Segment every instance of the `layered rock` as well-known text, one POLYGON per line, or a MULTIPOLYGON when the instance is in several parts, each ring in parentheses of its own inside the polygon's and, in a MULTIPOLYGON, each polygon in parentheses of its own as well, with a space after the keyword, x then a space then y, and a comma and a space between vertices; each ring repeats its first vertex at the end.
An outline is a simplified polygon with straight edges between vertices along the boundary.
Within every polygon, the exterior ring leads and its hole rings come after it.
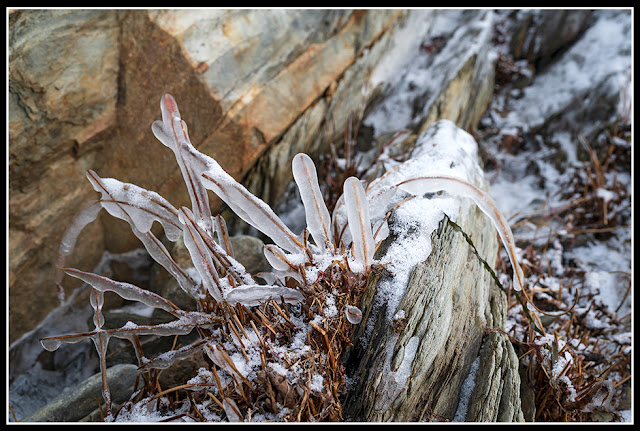
MULTIPOLYGON (((10 13, 10 290, 10 337, 12 341, 33 327, 57 304, 52 275, 58 244, 70 220, 94 194, 83 173, 92 168, 104 177, 115 177, 159 192, 178 207, 189 200, 170 150, 164 148, 150 133, 150 124, 158 118, 158 104, 163 93, 175 94, 189 121, 191 139, 200 150, 212 156, 236 178, 242 178, 266 149, 279 141, 301 116, 309 116, 309 108, 321 104, 322 97, 358 59, 366 58, 369 50, 403 12, 390 10, 353 11, 349 10, 242 10, 232 11, 212 10, 46 11, 18 10, 10 13), (36 289, 40 299, 38 305, 30 302, 36 289)), ((140 247, 127 225, 106 217, 102 221, 106 232, 96 223, 82 236, 70 265, 93 268, 105 249, 117 253, 140 247)), ((334 97, 350 98, 334 89, 334 97)))
MULTIPOLYGON (((83 204, 94 197, 84 177, 84 171, 100 163, 101 138, 116 122, 117 81, 119 66, 119 25, 116 11, 86 10, 12 11, 9 16, 9 274, 10 341, 35 327, 50 310, 58 304, 53 276, 55 258, 62 233, 83 204)), ((97 225, 89 227, 75 264, 94 266, 103 250, 102 230, 97 225)))
MULTIPOLYGON (((506 296, 491 269, 497 255, 498 245, 495 229, 485 214, 474 206, 462 205, 458 212, 450 209, 430 235, 431 250, 425 260, 414 265, 398 300, 389 300, 385 282, 388 277, 393 277, 396 290, 403 277, 397 274, 383 275, 370 281, 361 301, 363 321, 354 337, 354 346, 347 360, 347 367, 356 386, 349 394, 345 405, 351 420, 376 421, 414 421, 454 419, 459 402, 461 387, 470 370, 472 363, 479 355, 483 372, 477 374, 467 421, 523 421, 520 403, 520 379, 514 350, 507 338, 494 342, 495 334, 485 338, 486 334, 504 328, 506 317, 506 296)), ((438 155, 429 163, 438 174, 441 160, 445 165, 461 167, 462 178, 475 178, 476 185, 486 187, 484 180, 476 175, 477 167, 466 151, 455 150, 470 137, 448 122, 437 122, 417 140, 424 157, 438 155), (449 152, 453 156, 440 158, 449 152)), ((393 232, 405 229, 409 225, 421 230, 425 229, 420 215, 413 210, 413 215, 397 220, 392 216, 390 222, 391 238, 387 245, 395 248, 393 232)), ((392 259, 411 262, 411 251, 405 250, 404 254, 392 253, 382 247, 378 252, 382 262, 392 259)), ((389 268, 400 268, 403 263, 390 260, 389 268)), ((407 249, 418 245, 410 242, 400 247, 407 249)), ((440 205, 436 200, 432 202, 435 209, 440 205)), ((433 211, 425 207, 423 213, 433 211)))

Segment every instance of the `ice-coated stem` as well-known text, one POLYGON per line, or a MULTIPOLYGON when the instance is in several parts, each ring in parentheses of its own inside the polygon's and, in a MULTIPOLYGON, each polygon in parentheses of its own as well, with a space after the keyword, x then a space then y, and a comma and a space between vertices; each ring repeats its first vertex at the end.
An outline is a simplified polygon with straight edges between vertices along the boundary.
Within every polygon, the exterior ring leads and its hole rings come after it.
POLYGON ((514 269, 514 289, 518 291, 524 287, 524 275, 516 257, 515 252, 516 248, 514 238, 508 222, 500 212, 492 198, 487 194, 472 184, 459 178, 448 176, 424 176, 406 180, 396 184, 399 188, 413 195, 422 195, 426 193, 431 193, 443 190, 454 195, 471 198, 476 204, 490 219, 497 230, 510 259, 512 265, 514 269))
POLYGON ((294 158, 292 164, 292 171, 294 179, 298 187, 305 210, 305 214, 307 227, 316 244, 324 251, 332 248, 331 236, 330 233, 331 219, 326 205, 319 187, 316 168, 311 158, 307 155, 303 153, 299 153, 294 158))
POLYGON ((371 226, 368 203, 363 186, 356 177, 349 177, 344 183, 344 200, 347 213, 348 225, 352 236, 353 244, 353 255, 357 262, 361 263, 365 270, 369 268, 373 260, 375 245, 372 233, 371 226))

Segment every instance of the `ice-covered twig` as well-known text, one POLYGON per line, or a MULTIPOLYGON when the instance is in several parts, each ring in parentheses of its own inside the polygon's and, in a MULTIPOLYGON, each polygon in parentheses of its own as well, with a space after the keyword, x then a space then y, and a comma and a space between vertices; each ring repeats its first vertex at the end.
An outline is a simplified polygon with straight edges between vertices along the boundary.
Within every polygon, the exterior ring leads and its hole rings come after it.
POLYGON ((205 187, 213 191, 243 220, 269 237, 278 245, 287 251, 294 252, 306 251, 300 237, 292 232, 266 203, 253 195, 243 186, 237 182, 216 164, 212 168, 202 174, 202 181, 205 187))
POLYGON ((148 306, 161 309, 173 314, 179 308, 169 301, 154 293, 131 284, 112 280, 106 277, 91 273, 84 272, 71 268, 60 268, 66 273, 87 283, 100 292, 111 291, 117 294, 124 299, 129 300, 134 300, 142 303, 148 306))
POLYGON ((260 285, 256 284, 254 285, 247 285, 238 287, 231 290, 226 293, 225 298, 226 302, 232 305, 241 304, 247 307, 255 306, 273 299, 278 300, 282 299, 284 302, 293 304, 298 303, 304 299, 304 297, 301 292, 290 288, 280 286, 260 285))
MULTIPOLYGON (((88 171, 87 176, 96 190, 102 194, 103 198, 99 203, 115 217, 127 221, 130 225, 133 233, 138 237, 153 259, 164 267, 178 282, 181 288, 191 296, 195 298, 200 296, 198 287, 188 274, 175 262, 165 247, 150 230, 149 220, 141 221, 144 217, 145 212, 142 211, 134 217, 130 214, 135 207, 128 202, 124 203, 113 196, 109 186, 109 181, 106 183, 93 171, 88 171), (136 221, 141 224, 142 229, 149 228, 145 233, 139 230, 136 221), (106 207, 103 201, 107 200, 106 207)), ((166 226, 174 226, 176 222, 168 223, 167 221, 166 226)), ((147 214, 146 217, 155 217, 147 214)), ((165 201, 167 205, 171 206, 165 201)))
POLYGON ((204 286, 214 299, 219 302, 222 301, 225 289, 222 285, 215 267, 213 263, 213 259, 210 251, 204 242, 203 238, 195 227, 195 221, 191 212, 188 208, 182 207, 179 214, 180 221, 186 226, 183 232, 183 237, 184 243, 191 257, 193 263, 202 280, 204 286))
POLYGON ((187 125, 181 118, 175 99, 170 94, 165 94, 161 101, 162 121, 157 121, 152 124, 152 130, 157 139, 173 150, 187 187, 192 203, 192 209, 199 223, 209 235, 213 234, 211 215, 207 193, 199 178, 202 172, 202 167, 194 163, 190 153, 193 147, 189 139, 187 125))
POLYGON ((443 190, 452 194, 463 197, 471 198, 476 204, 490 219, 494 225, 507 251, 512 265, 514 269, 514 289, 518 291, 524 287, 524 274, 518 262, 515 252, 516 248, 514 238, 508 222, 500 212, 492 198, 481 190, 472 184, 459 178, 448 176, 422 176, 424 177, 413 178, 405 180, 397 184, 397 187, 413 195, 422 195, 443 190))

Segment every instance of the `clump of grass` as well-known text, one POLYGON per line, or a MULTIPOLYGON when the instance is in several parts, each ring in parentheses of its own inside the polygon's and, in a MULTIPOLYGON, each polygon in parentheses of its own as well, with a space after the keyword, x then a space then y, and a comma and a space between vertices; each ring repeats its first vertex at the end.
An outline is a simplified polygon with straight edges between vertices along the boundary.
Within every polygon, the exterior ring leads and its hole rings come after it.
POLYGON ((306 229, 299 234, 293 233, 269 207, 226 173, 215 160, 196 150, 189 140, 187 127, 172 96, 166 94, 161 101, 162 120, 153 123, 153 134, 173 152, 186 183, 193 207, 176 208, 157 193, 89 171, 86 176, 101 198, 87 204, 65 233, 59 252, 57 282, 60 286, 66 274, 90 284, 95 329, 84 333, 43 338, 41 342, 46 350, 55 350, 62 344, 91 340, 97 349, 102 370, 106 421, 125 420, 153 412, 165 415, 167 421, 186 417, 194 421, 228 420, 333 421, 343 420, 341 398, 346 386, 341 354, 350 343, 353 329, 360 321, 359 299, 370 275, 376 271, 375 249, 389 233, 387 207, 396 192, 413 196, 443 190, 473 199, 496 226, 514 268, 514 288, 528 299, 511 231, 488 195, 459 178, 427 175, 386 184, 384 175, 365 187, 354 175, 341 180, 342 193, 328 209, 319 186, 315 165, 305 153, 294 156, 291 170, 305 209, 306 229), (133 285, 64 266, 65 257, 71 254, 82 230, 104 209, 115 217, 126 220, 151 257, 164 267, 177 281, 179 286, 195 300, 196 310, 185 310, 159 295, 133 285), (273 271, 252 275, 234 258, 224 218, 211 214, 207 190, 217 194, 236 215, 272 240, 263 251, 273 271), (114 410, 106 374, 106 356, 110 338, 128 339, 136 353, 141 380, 130 400, 114 410), (105 328, 103 309, 106 291, 166 312, 174 320, 154 325, 139 325, 132 321, 119 328, 105 328), (209 366, 185 383, 171 388, 161 388, 159 374, 176 362, 196 354, 203 355, 209 366), (176 346, 152 359, 145 356, 141 336, 176 337, 196 331, 200 338, 187 346, 176 346), (179 266, 161 241, 151 231, 152 224, 159 223, 169 241, 184 241, 196 273, 179 266))

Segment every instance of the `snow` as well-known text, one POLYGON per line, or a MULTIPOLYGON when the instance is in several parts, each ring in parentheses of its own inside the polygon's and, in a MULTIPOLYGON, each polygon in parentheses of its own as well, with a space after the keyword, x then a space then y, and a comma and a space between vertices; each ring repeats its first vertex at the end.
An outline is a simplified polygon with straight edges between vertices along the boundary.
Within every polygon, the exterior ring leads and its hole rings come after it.
POLYGON ((475 11, 455 10, 417 10, 412 13, 403 27, 396 31, 394 44, 373 71, 370 80, 373 86, 380 84, 385 85, 385 98, 383 103, 375 107, 365 120, 363 124, 375 126, 375 136, 385 133, 409 128, 415 121, 423 116, 427 112, 416 112, 413 102, 422 98, 424 107, 431 107, 450 71, 458 71, 472 53, 481 58, 492 55, 486 49, 488 42, 492 36, 493 12, 489 10, 475 11), (443 44, 442 49, 437 56, 420 47, 431 42, 443 44), (441 71, 442 75, 433 75, 434 70, 441 71))
POLYGON ((469 373, 463 382, 460 391, 458 406, 453 419, 452 422, 465 422, 469 403, 475 384, 475 377, 480 365, 480 355, 472 362, 469 373))
POLYGON ((559 112, 572 104, 576 94, 585 94, 584 104, 596 103, 588 97, 598 85, 611 85, 617 88, 623 88, 629 82, 631 66, 630 61, 631 44, 630 31, 631 21, 629 13, 612 10, 599 11, 599 17, 583 36, 564 53, 562 62, 554 65, 548 70, 536 76, 532 85, 525 88, 523 97, 513 101, 511 113, 505 119, 503 125, 507 127, 520 127, 525 130, 537 128, 553 113, 559 112))

